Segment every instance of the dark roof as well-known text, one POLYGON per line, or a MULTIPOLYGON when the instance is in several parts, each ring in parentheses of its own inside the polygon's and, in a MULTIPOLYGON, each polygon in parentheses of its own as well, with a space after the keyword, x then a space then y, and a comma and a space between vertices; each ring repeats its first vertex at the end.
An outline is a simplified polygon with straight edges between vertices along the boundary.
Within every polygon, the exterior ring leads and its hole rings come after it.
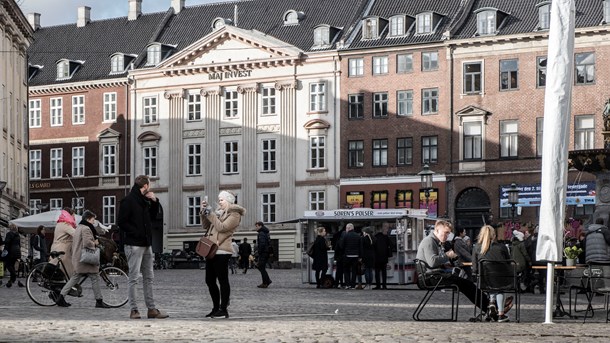
MULTIPOLYGON (((215 18, 234 19, 234 11, 237 4, 238 16, 237 27, 248 30, 256 30, 292 45, 304 51, 320 51, 312 48, 314 36, 312 31, 317 25, 325 24, 342 29, 333 42, 338 42, 353 23, 360 17, 367 0, 245 0, 241 1, 207 4, 183 8, 178 14, 174 14, 171 8, 166 12, 145 14, 129 22, 126 17, 91 22, 83 27, 78 27, 74 24, 38 29, 35 33, 35 41, 28 51, 30 64, 45 66, 30 81, 30 86, 34 86, 116 78, 121 75, 110 75, 110 55, 116 52, 139 55, 135 65, 141 67, 145 62, 146 47, 149 43, 156 42, 176 46, 174 54, 212 32, 212 24, 215 18), (70 80, 56 81, 56 61, 64 58, 75 60, 84 60, 85 62, 70 80), (298 25, 284 26, 283 15, 290 10, 303 12, 305 16, 298 25)), ((336 48, 334 43, 329 49, 336 48)))
MULTIPOLYGON (((505 35, 529 33, 535 32, 538 25, 538 9, 537 4, 547 2, 539 0, 476 0, 472 8, 472 14, 460 29, 456 31, 454 38, 467 39, 475 36, 477 29, 477 18, 474 13, 477 9, 489 7, 497 9, 508 14, 497 35, 505 35)), ((603 17, 603 1, 599 0, 579 0, 575 1, 576 15, 575 28, 599 26, 602 21, 603 17)))

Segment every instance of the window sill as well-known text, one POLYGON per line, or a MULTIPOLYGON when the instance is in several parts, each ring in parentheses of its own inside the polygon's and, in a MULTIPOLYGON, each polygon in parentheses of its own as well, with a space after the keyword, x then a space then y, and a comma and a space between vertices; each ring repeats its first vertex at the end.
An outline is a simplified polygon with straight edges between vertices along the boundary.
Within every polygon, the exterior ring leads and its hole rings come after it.
POLYGON ((309 111, 305 113, 308 115, 325 114, 326 114, 330 113, 327 111, 329 110, 325 110, 321 111, 309 111))
POLYGON ((139 126, 144 127, 160 126, 160 123, 158 122, 155 122, 151 123, 143 123, 139 126))
POLYGON ((314 169, 308 168, 306 171, 309 173, 324 173, 328 172, 328 168, 324 168, 314 169))

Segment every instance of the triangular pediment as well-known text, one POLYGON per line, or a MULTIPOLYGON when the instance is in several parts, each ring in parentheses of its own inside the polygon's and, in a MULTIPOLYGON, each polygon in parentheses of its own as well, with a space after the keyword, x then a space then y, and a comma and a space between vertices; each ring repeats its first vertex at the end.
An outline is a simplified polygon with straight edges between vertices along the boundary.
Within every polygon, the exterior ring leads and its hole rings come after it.
POLYGON ((246 69, 298 64, 303 54, 301 50, 287 43, 255 30, 246 30, 228 25, 207 35, 179 52, 159 65, 159 69, 166 69, 165 73, 174 74, 212 72, 236 69, 246 69))
POLYGON ((488 119, 488 118, 492 113, 476 106, 471 105, 457 111, 455 114, 460 120, 460 125, 461 125, 465 117, 481 117, 486 124, 488 119))
POLYGON ((121 136, 121 134, 117 131, 110 128, 106 128, 99 133, 98 138, 99 139, 108 139, 117 138, 121 136))

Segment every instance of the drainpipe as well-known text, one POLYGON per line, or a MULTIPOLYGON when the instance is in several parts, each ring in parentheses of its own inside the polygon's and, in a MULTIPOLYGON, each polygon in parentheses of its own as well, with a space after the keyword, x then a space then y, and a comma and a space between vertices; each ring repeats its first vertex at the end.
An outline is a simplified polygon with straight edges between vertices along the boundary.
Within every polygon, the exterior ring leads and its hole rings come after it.
MULTIPOLYGON (((450 73, 450 134, 450 146, 449 150, 450 174, 453 174, 454 163, 453 158, 454 134, 454 47, 449 44, 449 51, 450 57, 449 61, 450 73)), ((450 209, 449 205, 450 203, 449 194, 450 194, 449 187, 449 183, 453 181, 447 178, 446 179, 446 208, 448 213, 450 209)), ((450 215, 449 217, 455 219, 455 217, 450 215)), ((455 213, 452 214, 455 215, 455 213)))
MULTIPOLYGON (((333 73, 334 83, 333 112, 334 120, 333 130, 334 140, 334 150, 335 155, 334 162, 334 173, 333 177, 336 181, 337 178, 339 165, 337 165, 340 158, 340 151, 338 151, 341 143, 337 141, 339 137, 337 131, 340 124, 340 116, 337 115, 337 101, 340 101, 340 96, 337 92, 338 88, 338 76, 339 72, 338 70, 338 66, 340 62, 340 56, 333 56, 334 64, 334 69, 333 73)), ((337 186, 337 194, 338 206, 340 205, 341 201, 340 186, 340 182, 337 186)))
MULTIPOLYGON (((132 114, 128 121, 126 117, 125 133, 126 137, 125 142, 126 147, 125 160, 125 166, 130 165, 129 173, 125 172, 125 187, 124 191, 126 196, 129 192, 131 187, 130 176, 135 170, 135 154, 136 142, 135 131, 137 116, 137 106, 134 106, 132 114), (132 141, 131 145, 132 149, 130 151, 129 136, 129 132, 131 132, 131 136, 132 141), (129 159, 127 151, 129 153, 129 159)), ((132 95, 130 91, 130 86, 133 86, 133 95, 134 99, 133 104, 137 104, 137 95, 136 93, 135 78, 129 74, 126 88, 127 92, 126 103, 126 108, 128 112, 130 104, 129 100, 132 95)))

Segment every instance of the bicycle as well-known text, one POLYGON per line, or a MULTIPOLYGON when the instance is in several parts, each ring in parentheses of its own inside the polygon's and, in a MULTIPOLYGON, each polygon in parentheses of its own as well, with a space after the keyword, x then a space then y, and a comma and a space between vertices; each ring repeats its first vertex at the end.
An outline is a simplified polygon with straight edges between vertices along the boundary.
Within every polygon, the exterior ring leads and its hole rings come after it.
MULTIPOLYGON (((56 306, 55 299, 68 280, 66 268, 61 259, 61 255, 66 254, 62 251, 58 252, 54 251, 50 253, 51 258, 57 258, 57 265, 47 262, 40 263, 35 266, 29 274, 26 281, 26 289, 29 297, 37 304, 41 306, 56 306)), ((100 280, 100 287, 102 292, 104 303, 111 307, 116 308, 125 305, 128 301, 128 276, 124 271, 116 267, 106 265, 100 268, 99 274, 100 280)), ((68 295, 78 297, 82 297, 82 283, 88 278, 85 278, 69 291, 68 295)))

